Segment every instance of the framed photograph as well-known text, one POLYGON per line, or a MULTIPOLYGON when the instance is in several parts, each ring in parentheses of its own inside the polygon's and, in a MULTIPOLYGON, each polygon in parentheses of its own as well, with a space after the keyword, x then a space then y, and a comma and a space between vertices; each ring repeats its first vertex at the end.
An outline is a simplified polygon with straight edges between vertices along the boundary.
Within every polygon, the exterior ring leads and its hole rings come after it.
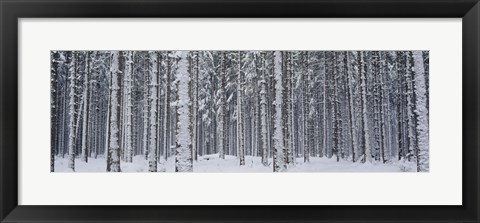
POLYGON ((0 2, 1 30, 0 194, 0 222, 283 222, 479 222, 479 214, 478 90, 480 6, 476 0, 458 1, 431 0, 399 1, 336 1, 324 0, 302 1, 162 1, 107 1, 65 0, 11 1, 5 0, 0 2))

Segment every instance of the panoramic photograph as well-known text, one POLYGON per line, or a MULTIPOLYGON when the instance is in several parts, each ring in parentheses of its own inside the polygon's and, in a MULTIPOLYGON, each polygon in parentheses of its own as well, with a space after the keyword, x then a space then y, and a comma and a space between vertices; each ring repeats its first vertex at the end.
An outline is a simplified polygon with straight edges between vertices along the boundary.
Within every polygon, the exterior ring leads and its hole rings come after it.
POLYGON ((319 172, 429 172, 429 51, 191 51, 50 51, 51 66, 50 93, 51 143, 50 172, 196 172, 218 173, 319 172))

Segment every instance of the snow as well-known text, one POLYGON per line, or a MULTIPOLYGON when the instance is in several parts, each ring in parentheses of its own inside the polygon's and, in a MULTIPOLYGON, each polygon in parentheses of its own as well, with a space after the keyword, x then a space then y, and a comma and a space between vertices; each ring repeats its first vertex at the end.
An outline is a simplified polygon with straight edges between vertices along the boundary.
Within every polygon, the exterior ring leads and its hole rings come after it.
MULTIPOLYGON (((353 163, 351 161, 341 160, 338 162, 334 159, 310 157, 310 163, 303 163, 303 156, 296 159, 296 166, 289 166, 286 172, 416 172, 416 167, 414 163, 399 161, 384 164, 380 162, 374 163, 365 163, 363 164, 359 162, 353 163)), ((240 166, 238 158, 234 156, 226 155, 224 159, 219 158, 219 154, 212 154, 200 157, 193 165, 193 172, 216 173, 273 173, 272 158, 269 159, 269 166, 263 166, 261 162, 261 157, 245 156, 245 166, 240 166)), ((106 159, 102 156, 98 156, 97 159, 90 158, 88 163, 82 162, 78 157, 75 162, 75 172, 106 172, 106 159)), ((143 156, 139 155, 133 158, 133 163, 121 162, 121 168, 122 172, 148 172, 149 168, 148 161, 143 156)), ((73 172, 68 167, 68 158, 55 157, 55 172, 73 172)), ((157 172, 175 172, 175 159, 170 159, 165 163, 159 163, 157 172)))

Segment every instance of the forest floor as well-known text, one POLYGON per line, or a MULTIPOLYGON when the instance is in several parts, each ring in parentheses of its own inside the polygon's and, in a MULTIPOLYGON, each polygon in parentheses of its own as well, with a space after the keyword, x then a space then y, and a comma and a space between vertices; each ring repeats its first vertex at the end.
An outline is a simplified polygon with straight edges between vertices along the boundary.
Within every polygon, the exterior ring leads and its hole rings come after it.
MULTIPOLYGON (((297 158, 295 165, 289 165, 287 172, 407 172, 416 170, 411 164, 399 161, 395 162, 379 163, 352 163, 351 161, 341 160, 338 163, 333 156, 332 159, 315 157, 310 157, 310 162, 304 163, 302 158, 297 158)), ((208 172, 212 173, 231 172, 272 172, 272 158, 269 159, 269 166, 263 166, 261 163, 261 157, 246 156, 245 166, 240 166, 237 157, 233 156, 225 156, 225 160, 218 158, 218 153, 210 155, 199 157, 197 162, 194 162, 194 172, 208 172)), ((88 163, 82 162, 79 157, 75 161, 75 172, 106 172, 106 160, 100 156, 96 159, 90 158, 88 163)), ((148 161, 141 156, 135 156, 132 163, 121 162, 121 168, 122 172, 148 172, 148 161)), ((68 158, 55 157, 55 172, 72 172, 68 167, 68 158)), ((174 158, 170 158, 167 162, 158 164, 158 172, 174 172, 175 168, 174 158)))

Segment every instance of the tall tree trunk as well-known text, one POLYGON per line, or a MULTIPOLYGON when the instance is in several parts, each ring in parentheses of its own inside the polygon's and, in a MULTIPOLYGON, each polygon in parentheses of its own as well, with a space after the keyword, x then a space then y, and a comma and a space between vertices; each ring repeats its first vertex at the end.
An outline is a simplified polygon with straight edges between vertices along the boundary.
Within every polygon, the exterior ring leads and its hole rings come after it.
POLYGON ((157 151, 156 147, 157 143, 157 125, 157 97, 158 97, 157 93, 158 77, 157 52, 151 51, 149 53, 150 61, 149 65, 150 83, 150 113, 149 136, 149 150, 148 154, 149 162, 149 172, 157 172, 157 151))
POLYGON ((335 155, 338 163, 341 154, 340 141, 342 137, 341 134, 342 133, 341 126, 341 118, 340 120, 341 114, 339 108, 338 90, 339 69, 338 64, 338 52, 334 52, 334 74, 333 76, 334 80, 333 91, 334 89, 333 96, 333 111, 332 113, 334 126, 333 127, 333 143, 334 141, 333 150, 335 155))
POLYGON ((238 53, 239 57, 238 61, 238 65, 237 90, 237 143, 238 155, 240 162, 241 166, 245 165, 245 157, 244 138, 243 131, 244 127, 243 118, 243 86, 242 65, 242 53, 240 50, 238 53))
POLYGON ((51 112, 50 116, 51 120, 50 149, 50 172, 55 172, 55 158, 56 146, 58 145, 56 140, 58 135, 57 123, 58 119, 58 113, 57 115, 58 109, 57 102, 59 89, 58 88, 59 79, 58 70, 58 63, 56 57, 57 52, 52 52, 51 55, 50 61, 52 61, 51 73, 50 86, 51 90, 50 99, 50 112, 51 112))
POLYGON ((225 159, 225 139, 226 133, 225 134, 226 105, 226 85, 225 52, 221 52, 220 57, 220 77, 219 83, 220 85, 218 94, 220 98, 219 100, 218 119, 218 136, 219 146, 218 150, 219 156, 221 159, 225 159))
POLYGON ((176 134, 176 148, 175 171, 178 172, 193 172, 193 164, 191 142, 191 138, 189 132, 189 126, 190 120, 189 107, 190 100, 188 92, 189 84, 190 80, 190 76, 188 72, 188 58, 187 60, 188 51, 180 51, 180 60, 178 66, 177 81, 177 99, 176 104, 178 119, 176 134))
POLYGON ((273 172, 281 172, 286 170, 284 149, 283 142, 283 133, 282 128, 283 130, 282 115, 282 90, 283 92, 282 85, 282 56, 280 51, 275 51, 274 56, 275 86, 275 108, 274 131, 274 153, 273 157, 274 159, 273 172))
POLYGON ((68 151, 69 157, 68 168, 72 169, 72 171, 75 171, 75 149, 76 141, 75 114, 76 110, 75 105, 75 99, 76 77, 76 62, 77 52, 73 51, 71 55, 71 58, 69 66, 69 77, 70 81, 69 98, 69 122, 68 151))
POLYGON ((147 68, 147 63, 149 63, 149 59, 145 58, 149 55, 143 55, 145 56, 144 61, 144 80, 143 93, 144 91, 143 100, 143 139, 143 153, 145 160, 148 160, 149 148, 149 133, 148 135, 149 129, 149 92, 150 90, 148 86, 149 84, 149 76, 150 78, 149 72, 147 68))
POLYGON ((417 142, 416 147, 417 155, 417 172, 429 172, 429 127, 428 112, 427 89, 425 85, 426 81, 426 76, 424 66, 424 61, 423 56, 421 51, 415 51, 413 53, 415 68, 414 88, 415 92, 416 104, 415 110, 417 122, 416 131, 417 142))
POLYGON ((122 74, 124 70, 124 60, 122 51, 113 51, 112 54, 111 81, 111 85, 110 124, 110 132, 109 136, 110 140, 108 151, 110 158, 110 162, 107 162, 107 171, 112 172, 121 172, 120 163, 120 112, 121 106, 120 108, 121 96, 120 87, 122 78, 122 74))
POLYGON ((323 148, 322 148, 324 156, 328 157, 327 152, 327 140, 328 142, 327 135, 327 98, 327 73, 325 69, 326 65, 326 61, 327 61, 325 52, 323 52, 324 60, 324 68, 323 72, 324 76, 323 83, 323 148))
POLYGON ((164 148, 163 155, 164 161, 167 161, 168 157, 168 152, 170 148, 170 110, 171 112, 170 105, 170 94, 171 88, 170 90, 171 85, 170 76, 171 78, 170 72, 170 68, 171 64, 170 61, 169 52, 167 52, 166 64, 167 68, 165 82, 165 105, 166 107, 164 111, 165 112, 164 117, 164 124, 165 128, 164 133, 164 138, 163 140, 164 144, 164 148))
POLYGON ((266 81, 266 72, 265 65, 264 61, 265 53, 262 53, 261 56, 262 62, 262 66, 261 77, 259 78, 260 86, 260 110, 261 122, 261 126, 262 154, 262 163, 264 166, 268 166, 268 153, 267 140, 269 140, 267 136, 267 100, 266 96, 267 92, 266 81))
POLYGON ((366 73, 364 69, 365 66, 364 61, 364 56, 362 51, 358 51, 359 65, 359 70, 361 81, 361 99, 362 125, 362 129, 361 131, 363 152, 362 156, 362 163, 365 163, 367 161, 371 162, 371 154, 369 138, 368 134, 369 134, 368 122, 367 107, 367 100, 366 96, 367 92, 366 87, 367 89, 366 82, 366 73))
POLYGON ((88 117, 89 119, 89 111, 88 107, 90 103, 89 102, 89 97, 90 85, 89 81, 90 71, 90 64, 89 60, 91 52, 87 52, 85 58, 85 72, 84 83, 83 104, 83 113, 82 134, 82 139, 81 156, 81 160, 84 162, 88 162, 88 156, 87 139, 88 121, 89 123, 88 117))
POLYGON ((199 66, 199 51, 195 51, 193 61, 194 65, 191 69, 193 74, 192 86, 193 84, 193 114, 192 116, 193 120, 193 124, 192 129, 193 127, 192 147, 192 151, 193 161, 197 161, 199 143, 198 140, 198 129, 199 129, 197 117, 198 115, 198 97, 199 66))
POLYGON ((417 157, 416 156, 416 150, 415 152, 416 144, 416 126, 415 111, 414 113, 415 107, 415 103, 416 101, 414 97, 413 76, 414 64, 411 52, 407 52, 406 55, 406 65, 407 63, 405 75, 406 85, 406 99, 407 97, 406 105, 407 113, 406 111, 407 117, 407 125, 408 129, 407 131, 408 153, 407 155, 408 161, 416 162, 417 157))
POLYGON ((349 114, 350 126, 349 131, 350 129, 351 142, 352 146, 351 148, 352 162, 356 162, 356 155, 357 150, 356 145, 357 145, 355 132, 355 121, 354 108, 352 88, 352 84, 350 75, 349 64, 349 53, 347 50, 344 60, 345 72, 347 81, 346 82, 346 86, 347 98, 349 105, 349 114))
POLYGON ((130 51, 126 52, 125 75, 124 82, 126 94, 125 106, 125 115, 126 119, 125 122, 126 140, 125 138, 126 152, 125 161, 130 163, 132 162, 133 154, 132 133, 133 135, 132 128, 132 87, 133 81, 132 77, 133 73, 133 62, 134 52, 130 51))
POLYGON ((305 52, 303 60, 304 60, 304 64, 306 67, 303 74, 303 110, 303 130, 304 148, 303 152, 304 158, 304 162, 309 162, 310 160, 310 148, 311 146, 309 140, 309 136, 308 132, 309 128, 309 107, 310 109, 309 102, 309 87, 311 80, 310 81, 309 62, 309 53, 305 52))

